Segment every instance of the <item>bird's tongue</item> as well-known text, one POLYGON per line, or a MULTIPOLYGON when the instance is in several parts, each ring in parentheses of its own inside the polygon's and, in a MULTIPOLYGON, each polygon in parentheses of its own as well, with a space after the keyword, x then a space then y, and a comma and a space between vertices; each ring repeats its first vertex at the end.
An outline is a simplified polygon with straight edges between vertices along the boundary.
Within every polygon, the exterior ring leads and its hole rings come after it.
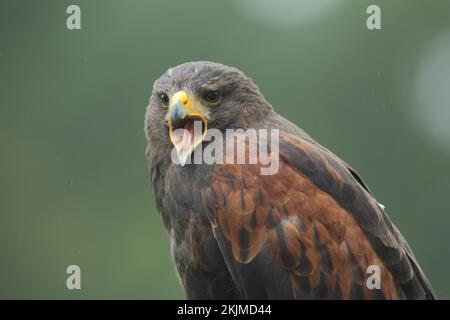
POLYGON ((191 151, 191 146, 193 146, 194 142, 194 128, 193 124, 187 123, 184 128, 180 128, 174 131, 173 136, 176 148, 179 154, 183 156, 183 157, 188 155, 191 151))
POLYGON ((202 141, 203 129, 203 124, 201 120, 193 119, 188 119, 184 124, 184 126, 177 129, 172 132, 172 140, 175 146, 180 164, 183 166, 187 163, 186 162, 198 144, 202 141))

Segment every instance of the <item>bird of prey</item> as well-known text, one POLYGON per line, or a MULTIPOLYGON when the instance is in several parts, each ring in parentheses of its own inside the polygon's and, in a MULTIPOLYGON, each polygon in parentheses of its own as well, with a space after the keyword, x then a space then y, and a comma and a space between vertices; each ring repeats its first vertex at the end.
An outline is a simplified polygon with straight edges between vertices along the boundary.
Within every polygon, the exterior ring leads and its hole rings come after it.
POLYGON ((169 236, 172 256, 187 299, 434 299, 435 295, 430 284, 404 238, 358 174, 352 168, 330 151, 319 144, 301 129, 275 112, 251 79, 238 69, 217 63, 200 61, 186 63, 169 69, 155 82, 145 118, 145 130, 149 145, 146 153, 157 206, 169 236), (225 134, 230 128, 237 132, 231 145, 248 154, 259 142, 244 133, 250 130, 277 130, 278 170, 273 174, 261 174, 264 165, 259 157, 253 162, 237 162, 228 145, 224 149, 228 161, 196 162, 192 158, 198 148, 208 146, 214 140, 205 138, 208 130, 225 134), (195 123, 200 123, 200 134, 193 134, 195 123))

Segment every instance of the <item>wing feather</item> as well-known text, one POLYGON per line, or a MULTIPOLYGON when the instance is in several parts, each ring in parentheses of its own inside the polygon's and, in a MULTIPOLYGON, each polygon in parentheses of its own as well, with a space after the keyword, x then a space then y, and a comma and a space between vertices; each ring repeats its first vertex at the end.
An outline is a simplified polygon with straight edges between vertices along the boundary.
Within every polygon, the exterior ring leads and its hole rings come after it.
MULTIPOLYGON (((405 242, 356 172, 329 151, 309 140, 285 134, 280 139, 280 160, 278 173, 270 176, 260 175, 261 164, 231 164, 217 165, 212 174, 210 185, 201 191, 206 204, 214 233, 227 265, 243 296, 249 298, 280 297, 309 298, 386 299, 409 298, 433 298, 432 290, 405 242), (368 265, 378 265, 381 269, 381 289, 368 289, 366 285, 368 265), (255 281, 262 282, 255 291, 255 281)), ((249 146, 252 142, 242 138, 238 142, 249 146)))

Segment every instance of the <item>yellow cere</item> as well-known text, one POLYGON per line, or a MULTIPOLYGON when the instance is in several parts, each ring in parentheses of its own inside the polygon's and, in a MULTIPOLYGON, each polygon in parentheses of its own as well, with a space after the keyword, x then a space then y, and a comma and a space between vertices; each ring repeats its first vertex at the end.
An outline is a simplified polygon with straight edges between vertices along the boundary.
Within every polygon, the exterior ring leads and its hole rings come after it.
POLYGON ((181 102, 181 103, 186 109, 187 111, 190 106, 191 106, 191 102, 188 94, 184 91, 178 91, 172 96, 170 105, 173 106, 173 105, 177 100, 181 102))

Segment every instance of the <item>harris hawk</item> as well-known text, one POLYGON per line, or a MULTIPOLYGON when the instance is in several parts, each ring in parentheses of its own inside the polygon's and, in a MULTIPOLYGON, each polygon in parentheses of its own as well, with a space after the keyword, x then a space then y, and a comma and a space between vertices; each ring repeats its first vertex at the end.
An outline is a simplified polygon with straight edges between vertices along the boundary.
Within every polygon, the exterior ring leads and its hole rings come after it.
POLYGON ((352 168, 330 151, 319 144, 301 129, 275 112, 251 79, 238 69, 220 64, 202 61, 186 63, 169 69, 155 82, 145 118, 145 131, 149 144, 146 152, 157 207, 169 235, 171 252, 187 299, 435 299, 433 290, 406 241, 361 178, 352 168), (212 130, 224 134, 231 129, 237 130, 231 145, 247 154, 260 143, 245 133, 249 130, 277 130, 277 139, 267 139, 268 153, 276 155, 271 142, 276 142, 277 170, 275 174, 262 174, 263 163, 259 157, 252 163, 238 163, 228 145, 223 147, 226 161, 196 162, 191 159, 197 149, 212 143, 205 134, 212 130), (369 286, 369 277, 378 270, 375 286, 369 286), (193 134, 194 126, 199 122, 202 134, 193 134))

